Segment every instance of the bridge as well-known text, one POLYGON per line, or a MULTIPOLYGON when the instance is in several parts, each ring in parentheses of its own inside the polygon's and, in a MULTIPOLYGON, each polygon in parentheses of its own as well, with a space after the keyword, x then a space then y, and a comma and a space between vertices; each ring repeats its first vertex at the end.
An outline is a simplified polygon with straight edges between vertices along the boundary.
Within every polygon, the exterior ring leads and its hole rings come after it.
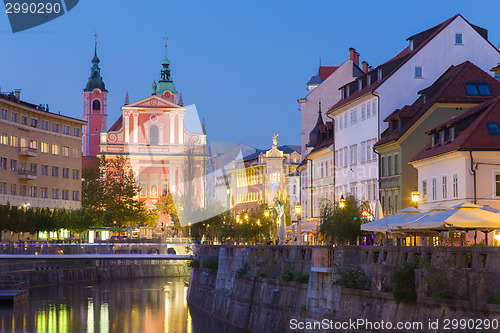
POLYGON ((60 243, 38 242, 20 242, 18 243, 0 243, 0 260, 109 260, 192 260, 193 252, 196 244, 190 243, 126 243, 122 242, 110 243, 60 243))

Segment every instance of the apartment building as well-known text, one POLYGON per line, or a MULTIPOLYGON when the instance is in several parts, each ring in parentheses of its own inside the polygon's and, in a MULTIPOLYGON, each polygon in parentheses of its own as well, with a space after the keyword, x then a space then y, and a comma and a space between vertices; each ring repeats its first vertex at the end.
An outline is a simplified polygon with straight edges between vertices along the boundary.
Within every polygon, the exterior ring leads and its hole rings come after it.
POLYGON ((81 120, 49 112, 48 106, 30 104, 20 99, 20 90, 14 93, 0 94, 0 205, 9 203, 15 206, 77 209, 81 207, 81 168, 82 126, 87 123, 81 120))

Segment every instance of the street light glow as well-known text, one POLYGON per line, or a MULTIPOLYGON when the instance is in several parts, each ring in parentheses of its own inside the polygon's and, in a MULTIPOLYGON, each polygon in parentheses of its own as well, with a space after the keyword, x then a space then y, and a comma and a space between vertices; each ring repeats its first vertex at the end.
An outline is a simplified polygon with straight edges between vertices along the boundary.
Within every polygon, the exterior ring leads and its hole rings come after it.
POLYGON ((339 201, 339 208, 343 209, 345 206, 345 200, 343 195, 342 195, 340 200, 339 201))

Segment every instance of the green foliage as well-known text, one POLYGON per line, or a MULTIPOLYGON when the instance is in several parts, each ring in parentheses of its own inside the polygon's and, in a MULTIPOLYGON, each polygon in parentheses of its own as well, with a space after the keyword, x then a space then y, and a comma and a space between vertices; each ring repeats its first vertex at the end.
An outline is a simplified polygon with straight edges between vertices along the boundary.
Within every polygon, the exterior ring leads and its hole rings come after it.
POLYGON ((494 297, 494 298, 489 301, 489 303, 494 304, 499 304, 500 306, 500 290, 499 290, 494 297))
POLYGON ((288 270, 284 271, 281 277, 283 281, 293 281, 299 283, 303 283, 305 284, 309 282, 309 275, 307 274, 303 274, 299 271, 295 271, 288 270))
POLYGON ((286 282, 293 281, 293 271, 287 270, 285 271, 284 271, 281 277, 283 281, 288 281, 286 282))
POLYGON ((395 298, 398 302, 400 301, 413 302, 417 300, 417 295, 415 287, 415 269, 419 267, 417 262, 412 262, 396 268, 392 274, 391 278, 393 285, 392 292, 395 298))
POLYGON ((251 273, 251 269, 248 263, 244 261, 242 264, 242 266, 237 269, 236 273, 238 276, 246 275, 250 275, 251 273))
POLYGON ((306 305, 304 305, 299 308, 303 311, 306 311, 307 308, 306 305))
POLYGON ((128 157, 124 156, 118 156, 112 159, 107 159, 103 156, 100 160, 98 169, 94 168, 88 168, 83 171, 82 192, 82 209, 85 210, 85 215, 90 219, 93 226, 102 226, 122 228, 128 226, 148 225, 153 223, 156 217, 147 213, 142 202, 137 199, 137 195, 140 189, 137 184, 132 171, 130 167, 128 157))
POLYGON ((218 269, 218 259, 208 259, 203 261, 203 267, 207 269, 216 270, 218 269))
POLYGON ((350 266, 345 269, 341 269, 339 266, 335 265, 336 271, 338 278, 332 282, 335 284, 341 285, 353 289, 369 289, 370 282, 366 274, 362 268, 358 266, 350 266))
POLYGON ((195 269, 199 268, 199 261, 198 259, 194 259, 192 260, 188 263, 188 266, 191 268, 195 268, 195 269))
POLYGON ((326 242, 330 244, 355 244, 358 238, 364 234, 361 230, 361 219, 363 210, 369 210, 369 206, 367 202, 359 203, 354 196, 350 195, 345 198, 345 207, 341 208, 334 206, 330 203, 326 203, 322 206, 320 216, 320 224, 319 231, 324 237, 326 242))

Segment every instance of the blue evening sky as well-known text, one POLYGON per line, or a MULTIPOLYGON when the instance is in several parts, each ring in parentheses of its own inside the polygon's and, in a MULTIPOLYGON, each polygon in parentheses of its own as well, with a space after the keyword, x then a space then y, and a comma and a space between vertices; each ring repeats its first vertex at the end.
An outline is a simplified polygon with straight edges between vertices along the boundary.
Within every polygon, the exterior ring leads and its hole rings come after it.
POLYGON ((332 0, 204 1, 185 0, 169 1, 82 0, 75 8, 58 19, 24 32, 12 34, 6 13, 0 12, 0 92, 22 88, 22 99, 37 104, 50 104, 51 111, 82 119, 82 91, 90 74, 95 29, 98 35, 98 54, 103 78, 108 90, 108 127, 118 118, 127 90, 132 102, 150 96, 152 81, 159 78, 164 49, 163 42, 164 32, 169 35, 168 50, 174 82, 178 91, 182 92, 185 104, 195 104, 201 117, 205 118, 209 140, 243 143, 261 148, 271 147, 273 133, 279 133, 278 144, 300 144, 300 113, 297 108, 297 99, 306 95, 306 83, 317 70, 320 56, 324 65, 339 65, 347 59, 349 46, 356 48, 360 54, 360 61, 366 60, 374 67, 394 56, 407 45, 406 38, 431 27, 460 12, 471 23, 489 29, 489 40, 497 47, 500 42, 500 24, 497 0, 477 2, 458 0, 408 1, 336 1, 332 0))

